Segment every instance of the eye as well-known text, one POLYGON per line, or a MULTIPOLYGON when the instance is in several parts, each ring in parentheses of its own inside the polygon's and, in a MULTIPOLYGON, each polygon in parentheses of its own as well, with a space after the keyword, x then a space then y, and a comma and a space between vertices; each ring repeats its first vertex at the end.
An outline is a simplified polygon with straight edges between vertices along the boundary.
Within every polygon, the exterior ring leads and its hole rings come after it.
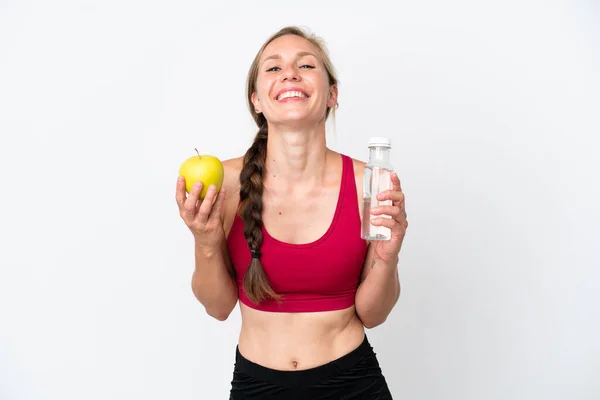
POLYGON ((274 71, 281 69, 278 67, 272 67, 268 69, 267 68, 267 72, 276 72, 274 71))
POLYGON ((299 68, 308 69, 314 69, 315 67, 311 65, 303 65, 299 68))

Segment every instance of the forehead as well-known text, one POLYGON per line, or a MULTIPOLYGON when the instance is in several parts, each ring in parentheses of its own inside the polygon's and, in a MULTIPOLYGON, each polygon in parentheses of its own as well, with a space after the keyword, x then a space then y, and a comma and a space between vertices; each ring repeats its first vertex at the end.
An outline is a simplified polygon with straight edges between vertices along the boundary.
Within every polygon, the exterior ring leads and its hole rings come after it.
POLYGON ((317 57, 319 57, 319 49, 312 43, 310 41, 299 36, 290 34, 278 38, 274 40, 266 46, 261 57, 261 62, 267 58, 271 58, 274 56, 278 56, 287 57, 296 55, 298 53, 309 53, 313 54, 317 57))

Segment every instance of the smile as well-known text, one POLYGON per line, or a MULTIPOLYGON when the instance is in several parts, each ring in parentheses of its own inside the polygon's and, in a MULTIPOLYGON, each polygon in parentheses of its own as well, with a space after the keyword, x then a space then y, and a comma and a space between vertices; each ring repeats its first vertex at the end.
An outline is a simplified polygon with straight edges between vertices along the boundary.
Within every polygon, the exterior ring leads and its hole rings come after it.
POLYGON ((308 98, 309 96, 303 92, 298 90, 288 90, 279 94, 276 98, 276 100, 293 99, 293 98, 302 99, 308 98))

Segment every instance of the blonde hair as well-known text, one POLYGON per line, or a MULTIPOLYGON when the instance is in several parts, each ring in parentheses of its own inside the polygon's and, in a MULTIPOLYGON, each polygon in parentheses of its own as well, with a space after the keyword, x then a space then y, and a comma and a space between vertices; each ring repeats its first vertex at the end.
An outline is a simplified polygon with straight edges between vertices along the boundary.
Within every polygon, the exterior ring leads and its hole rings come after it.
MULTIPOLYGON (((289 26, 281 29, 269 37, 257 53, 249 69, 247 79, 247 102, 249 110, 259 129, 252 144, 244 156, 244 164, 240 174, 240 204, 239 213, 244 222, 244 232, 252 257, 244 278, 244 289, 249 299, 255 303, 270 298, 279 301, 281 296, 273 290, 260 262, 260 249, 263 241, 262 228, 262 210, 263 176, 265 164, 268 134, 268 125, 266 119, 262 113, 257 113, 252 102, 252 95, 256 90, 256 83, 259 71, 259 61, 266 47, 277 38, 287 35, 296 35, 309 41, 317 48, 327 74, 330 86, 338 84, 338 78, 323 40, 312 33, 295 26, 289 26)), ((326 121, 332 111, 334 121, 337 104, 333 107, 327 107, 325 114, 326 121)))

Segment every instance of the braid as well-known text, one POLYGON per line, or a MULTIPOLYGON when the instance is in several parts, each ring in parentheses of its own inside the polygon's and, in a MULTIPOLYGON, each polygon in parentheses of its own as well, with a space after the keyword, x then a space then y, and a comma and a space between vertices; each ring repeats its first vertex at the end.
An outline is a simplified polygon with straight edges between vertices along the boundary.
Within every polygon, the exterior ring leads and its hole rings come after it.
MULTIPOLYGON (((330 87, 337 86, 338 82, 334 68, 323 40, 313 34, 295 26, 289 26, 283 28, 269 37, 257 53, 249 69, 246 82, 246 98, 249 111, 259 129, 252 145, 247 151, 244 157, 244 164, 240 174, 240 201, 239 214, 244 223, 244 235, 247 241, 252 257, 244 278, 244 289, 251 301, 258 303, 263 300, 270 298, 280 301, 281 297, 273 290, 260 262, 260 250, 263 239, 262 231, 263 227, 262 216, 263 175, 265 171, 267 147, 268 125, 266 117, 260 109, 260 100, 258 96, 256 84, 259 76, 259 63, 265 49, 273 40, 286 35, 293 35, 303 38, 316 47, 327 73, 330 87)), ((325 114, 326 119, 331 111, 336 112, 334 107, 328 107, 325 114)))
POLYGON ((247 151, 244 158, 244 165, 240 173, 240 215, 244 223, 244 232, 252 257, 244 278, 244 289, 248 296, 255 304, 269 298, 279 300, 280 296, 273 290, 260 261, 260 250, 263 239, 262 230, 263 226, 262 217, 263 176, 265 168, 267 145, 268 129, 267 124, 263 123, 258 132, 251 147, 247 151))

